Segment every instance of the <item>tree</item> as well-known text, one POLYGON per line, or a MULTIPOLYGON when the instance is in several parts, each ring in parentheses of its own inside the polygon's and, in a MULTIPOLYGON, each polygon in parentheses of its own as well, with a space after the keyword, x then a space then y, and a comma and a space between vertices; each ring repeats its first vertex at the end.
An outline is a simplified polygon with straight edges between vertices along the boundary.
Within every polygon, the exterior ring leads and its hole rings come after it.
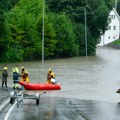
MULTIPOLYGON (((42 10, 42 1, 40 0, 32 0, 28 1, 24 0, 20 0, 18 4, 16 4, 12 10, 6 14, 6 16, 7 22, 6 22, 8 29, 8 38, 6 38, 10 41, 9 48, 16 52, 14 49, 16 49, 17 46, 19 48, 19 52, 15 53, 20 55, 17 56, 21 56, 23 57, 23 60, 33 60, 41 59, 42 49, 42 10), (20 52, 21 50, 22 52, 20 52), (22 53, 22 55, 20 54, 22 53), (13 47, 14 46, 16 47, 13 47)), ((48 19, 47 16, 47 14, 45 14, 45 58, 50 57, 54 55, 54 48, 56 44, 55 40, 54 42, 55 31, 48 19)), ((8 53, 7 51, 7 57, 8 55, 9 51, 8 53)), ((18 60, 17 58, 16 60, 18 60)), ((21 58, 20 59, 21 61, 21 58)))
POLYGON ((120 0, 118 0, 117 7, 117 11, 120 16, 120 0))
POLYGON ((0 32, 0 47, 1 45, 0 49, 1 53, 0 51, 0 58, 1 60, 5 58, 4 53, 7 51, 9 42, 6 38, 7 38, 6 32, 7 34, 6 28, 5 19, 5 15, 4 14, 11 9, 18 0, 1 0, 0 3, 0 29, 1 27, 0 32))
MULTIPOLYGON (((70 18, 73 24, 76 24, 76 26, 82 24, 84 25, 85 21, 84 16, 84 10, 86 6, 87 12, 87 29, 89 33, 88 34, 88 40, 93 42, 89 42, 88 47, 92 52, 88 52, 89 54, 87 55, 93 55, 94 52, 96 48, 96 44, 99 42, 99 38, 101 34, 100 33, 105 31, 107 26, 107 18, 109 13, 109 9, 111 9, 112 8, 113 0, 80 0, 81 1, 75 0, 59 0, 61 1, 53 0, 47 0, 47 3, 50 10, 55 13, 60 13, 65 12, 70 18), (91 47, 95 49, 90 49, 89 46, 93 46, 91 47), (105 13, 104 11, 105 9, 105 13), (104 25, 103 23, 104 21, 104 25), (90 44, 92 45, 89 45, 90 44)), ((79 31, 81 31, 81 28, 77 28, 79 27, 75 28, 79 31)), ((80 40, 78 39, 80 38, 76 38, 76 41, 80 40)), ((84 55, 83 52, 79 54, 82 55, 84 55)), ((83 42, 78 42, 81 44, 83 44, 83 42)), ((82 30, 83 32, 83 28, 82 26, 82 30)), ((81 37, 84 39, 86 38, 81 37)), ((78 48, 81 49, 81 47, 78 48)), ((85 47, 84 50, 85 52, 85 47)), ((83 39, 82 41, 84 41, 83 39)), ((79 51, 81 51, 80 49, 79 51)))
POLYGON ((55 57, 59 58, 62 57, 67 57, 76 56, 78 52, 78 46, 75 41, 76 37, 75 33, 74 32, 74 27, 71 22, 69 18, 63 13, 64 14, 52 14, 54 13, 48 15, 52 17, 49 17, 50 22, 53 24, 56 31, 56 38, 55 38, 57 41, 55 53, 55 57))

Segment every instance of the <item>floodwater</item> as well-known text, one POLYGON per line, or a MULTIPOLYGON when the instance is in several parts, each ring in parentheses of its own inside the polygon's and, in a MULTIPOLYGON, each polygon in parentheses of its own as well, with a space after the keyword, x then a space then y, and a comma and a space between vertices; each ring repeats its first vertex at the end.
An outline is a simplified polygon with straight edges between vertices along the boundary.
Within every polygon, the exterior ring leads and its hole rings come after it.
POLYGON ((117 89, 120 88, 120 50, 115 49, 103 48, 99 47, 97 50, 96 56, 89 57, 78 57, 62 59, 46 60, 43 66, 41 62, 42 61, 28 62, 19 63, 3 64, 1 66, 1 70, 3 66, 7 66, 8 68, 9 73, 8 82, 10 87, 12 87, 12 66, 13 68, 15 64, 18 64, 20 69, 23 66, 28 70, 29 76, 31 82, 35 82, 44 83, 46 80, 47 73, 49 68, 50 68, 55 72, 56 76, 56 80, 61 84, 62 84, 62 89, 59 93, 59 91, 54 91, 54 95, 52 92, 48 92, 50 97, 51 96, 55 97, 72 98, 80 99, 93 100, 97 100, 111 102, 115 102, 115 103, 120 101, 120 95, 116 93, 117 89))
MULTIPOLYGON (((19 64, 19 68, 23 66, 28 70, 30 81, 32 82, 45 83, 47 74, 49 67, 55 72, 56 76, 56 80, 62 85, 62 89, 59 91, 46 91, 46 94, 40 96, 40 105, 36 106, 34 100, 26 100, 21 104, 19 108, 15 107, 10 116, 8 120, 34 120, 32 119, 39 120, 108 120, 106 119, 113 120, 118 120, 120 117, 120 104, 117 103, 120 102, 120 95, 116 92, 120 87, 120 50, 105 48, 101 47, 97 49, 97 55, 90 57, 78 57, 62 59, 46 60, 42 66, 41 61, 30 62, 16 63, 6 64, 2 64, 1 67, 6 66, 8 67, 9 75, 8 79, 9 87, 13 86, 12 85, 12 68, 15 64, 19 64)), ((7 107, 3 112, 5 115, 6 111, 7 107)))

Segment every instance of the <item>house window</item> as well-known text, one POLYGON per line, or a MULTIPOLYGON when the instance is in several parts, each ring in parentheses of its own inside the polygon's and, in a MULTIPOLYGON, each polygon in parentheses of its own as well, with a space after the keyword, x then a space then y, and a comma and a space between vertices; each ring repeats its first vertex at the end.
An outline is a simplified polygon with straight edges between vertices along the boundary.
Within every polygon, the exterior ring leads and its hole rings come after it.
POLYGON ((115 19, 115 15, 111 15, 111 19, 115 19))
POLYGON ((111 38, 109 37, 108 37, 109 39, 111 38))
POLYGON ((109 15, 108 18, 108 22, 111 23, 111 15, 109 15))
POLYGON ((112 38, 115 39, 115 37, 112 38))
POLYGON ((108 26, 108 30, 111 30, 111 26, 108 26))
POLYGON ((113 19, 115 19, 115 15, 113 15, 113 19))
POLYGON ((116 26, 113 26, 113 30, 116 30, 116 26))

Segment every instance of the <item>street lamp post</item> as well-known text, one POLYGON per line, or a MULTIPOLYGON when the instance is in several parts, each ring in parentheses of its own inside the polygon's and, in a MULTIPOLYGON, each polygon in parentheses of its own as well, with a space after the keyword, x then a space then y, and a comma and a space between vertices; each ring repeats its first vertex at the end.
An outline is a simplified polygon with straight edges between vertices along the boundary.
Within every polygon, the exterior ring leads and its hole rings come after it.
POLYGON ((115 10, 117 10, 117 0, 115 0, 115 10))
POLYGON ((43 5, 42 9, 43 7, 42 13, 43 11, 42 16, 42 65, 44 65, 44 0, 42 0, 42 7, 43 5))
POLYGON ((87 20, 86 9, 86 5, 85 8, 85 46, 86 54, 85 54, 87 58, 87 20))

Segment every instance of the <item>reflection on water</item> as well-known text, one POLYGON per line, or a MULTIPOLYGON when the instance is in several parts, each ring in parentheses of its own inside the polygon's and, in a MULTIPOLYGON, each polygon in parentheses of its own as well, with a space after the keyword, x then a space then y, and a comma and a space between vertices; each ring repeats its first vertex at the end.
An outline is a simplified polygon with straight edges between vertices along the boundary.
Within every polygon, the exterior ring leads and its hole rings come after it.
POLYGON ((19 107, 19 110, 16 106, 15 108, 11 114, 9 118, 9 120, 14 120, 12 119, 19 120, 119 120, 120 116, 120 105, 115 103, 103 102, 91 100, 86 100, 65 98, 59 98, 55 97, 43 96, 40 100, 40 104, 39 106, 35 106, 35 105, 33 102, 27 101, 27 103, 24 102, 24 106, 19 107))
MULTIPOLYGON (((84 99, 99 100, 113 102, 117 102, 120 100, 120 96, 116 93, 116 91, 120 86, 120 73, 119 75, 120 69, 120 50, 111 49, 105 48, 98 48, 97 50, 97 54, 96 56, 88 57, 79 57, 62 59, 48 60, 46 60, 44 66, 42 66, 41 61, 31 62, 24 62, 18 63, 19 67, 23 66, 27 69, 29 73, 29 77, 31 82, 42 82, 42 83, 46 81, 47 72, 49 68, 53 69, 56 75, 56 78, 58 82, 62 84, 62 90, 60 91, 49 91, 47 95, 55 97, 73 98, 84 99)), ((9 64, 3 64, 0 66, 2 70, 2 67, 7 65, 9 73, 8 82, 9 80, 9 86, 12 85, 12 68, 17 63, 13 63, 9 64)))

